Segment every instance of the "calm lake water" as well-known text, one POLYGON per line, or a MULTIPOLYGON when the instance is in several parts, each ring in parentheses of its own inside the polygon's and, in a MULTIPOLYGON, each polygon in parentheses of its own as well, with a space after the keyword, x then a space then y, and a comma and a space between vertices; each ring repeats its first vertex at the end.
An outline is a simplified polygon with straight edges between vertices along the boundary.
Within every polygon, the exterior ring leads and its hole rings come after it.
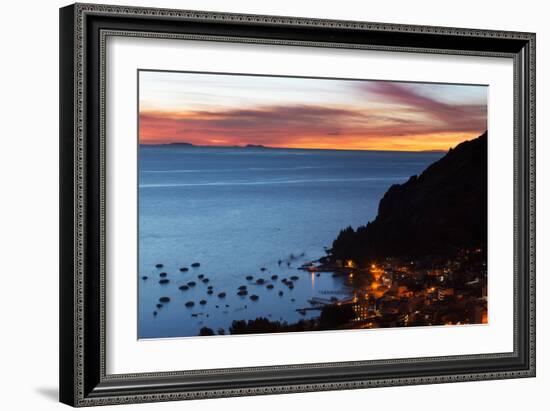
POLYGON ((334 295, 341 299, 349 295, 351 289, 343 277, 333 278, 331 273, 311 274, 297 269, 302 263, 320 258, 343 227, 362 225, 376 216, 379 201, 390 185, 403 182, 441 157, 442 153, 408 153, 288 149, 184 147, 186 146, 144 146, 140 147, 139 210, 139 338, 184 337, 197 335, 205 325, 215 331, 222 327, 227 333, 232 321, 260 317, 291 322, 318 315, 318 311, 309 311, 304 316, 295 310, 311 306, 307 301, 313 297, 329 298, 334 295), (236 295, 240 285, 247 285, 250 294, 259 295, 258 301, 236 295), (299 277, 293 290, 289 290, 280 280, 295 275, 299 277), (258 285, 244 278, 248 275, 265 279, 265 285, 258 285), (177 287, 194 280, 197 285, 184 292, 177 287), (159 284, 160 272, 167 272, 168 284, 159 284), (171 300, 160 308, 155 306, 164 295, 171 300), (200 273, 210 280, 206 285, 197 277, 200 273), (190 267, 188 272, 179 272, 181 266, 190 267), (184 306, 189 300, 196 304, 190 308, 184 306), (201 267, 191 268, 192 262, 199 262, 201 267), (212 286, 213 294, 207 295, 207 286, 212 286), (280 276, 276 282, 270 279, 273 274, 280 276), (220 292, 227 293, 224 299, 217 297, 220 292), (164 268, 155 268, 156 263, 162 263, 164 268), (198 304, 204 298, 206 305, 198 304), (273 289, 265 287, 271 282, 273 289))

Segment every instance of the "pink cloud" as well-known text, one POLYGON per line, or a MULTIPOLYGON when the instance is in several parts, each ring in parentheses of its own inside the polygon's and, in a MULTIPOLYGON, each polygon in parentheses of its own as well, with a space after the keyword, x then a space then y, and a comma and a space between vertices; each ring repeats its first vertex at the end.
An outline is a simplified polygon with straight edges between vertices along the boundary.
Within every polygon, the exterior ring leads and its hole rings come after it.
POLYGON ((438 121, 444 129, 459 131, 485 130, 487 126, 487 110, 486 105, 466 104, 453 104, 445 103, 418 93, 412 88, 404 84, 380 81, 381 82, 372 82, 363 86, 364 90, 370 93, 375 93, 389 102, 399 104, 408 107, 411 111, 422 113, 438 121))

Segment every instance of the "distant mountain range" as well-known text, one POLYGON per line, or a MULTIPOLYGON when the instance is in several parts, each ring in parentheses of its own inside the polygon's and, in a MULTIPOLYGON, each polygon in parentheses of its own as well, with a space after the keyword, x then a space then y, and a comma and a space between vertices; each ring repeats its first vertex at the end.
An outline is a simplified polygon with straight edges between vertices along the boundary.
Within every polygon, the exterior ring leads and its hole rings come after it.
POLYGON ((357 261, 366 261, 394 257, 418 257, 428 255, 443 255, 454 252, 458 249, 477 247, 486 248, 487 238, 487 131, 477 138, 464 142, 449 150, 446 155, 426 168, 419 176, 413 175, 407 182, 391 186, 380 201, 377 217, 372 221, 356 229, 349 227, 341 231, 333 243, 331 251, 333 257, 339 259, 351 259, 357 261))
MULTIPOLYGON (((211 148, 250 148, 271 149, 290 150, 288 149, 297 150, 340 150, 344 151, 349 150, 344 148, 340 149, 307 148, 296 148, 274 147, 257 144, 235 145, 231 146, 201 145, 197 145, 187 142, 174 142, 170 143, 146 144, 140 143, 140 145, 145 147, 149 146, 154 147, 160 146, 181 147, 188 147, 211 148)), ((419 153, 442 153, 446 151, 440 150, 434 149, 436 150, 427 150, 413 151, 419 153)), ((366 151, 390 151, 388 150, 363 150, 366 151)), ((353 149, 349 149, 353 151, 353 149)))
POLYGON ((226 146, 204 145, 196 145, 191 143, 185 142, 174 142, 170 143, 148 144, 139 144, 145 146, 168 146, 197 147, 201 147, 224 148, 273 148, 271 147, 265 146, 257 144, 247 144, 243 146, 236 145, 232 146, 226 146))

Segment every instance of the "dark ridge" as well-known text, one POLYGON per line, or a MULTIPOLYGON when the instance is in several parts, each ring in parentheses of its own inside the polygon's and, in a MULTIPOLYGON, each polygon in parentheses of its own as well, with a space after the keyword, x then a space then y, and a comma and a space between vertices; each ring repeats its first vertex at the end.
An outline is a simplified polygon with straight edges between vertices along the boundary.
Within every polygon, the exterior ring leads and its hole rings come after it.
POLYGON ((391 186, 380 201, 377 218, 355 230, 350 227, 342 230, 334 242, 330 251, 333 259, 348 259, 363 262, 391 257, 419 257, 429 255, 447 255, 460 249, 477 247, 486 248, 487 236, 487 131, 475 139, 461 143, 448 151, 446 155, 426 168, 419 176, 414 175, 405 183, 391 186))

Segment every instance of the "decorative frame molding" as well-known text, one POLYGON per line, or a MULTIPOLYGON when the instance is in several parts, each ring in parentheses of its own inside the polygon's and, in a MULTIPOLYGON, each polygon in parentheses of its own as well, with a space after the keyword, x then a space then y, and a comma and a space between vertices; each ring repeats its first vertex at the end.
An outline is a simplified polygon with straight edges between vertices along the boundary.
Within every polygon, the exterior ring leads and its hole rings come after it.
POLYGON ((77 4, 60 9, 60 162, 61 245, 60 294, 60 401, 75 406, 84 406, 267 394, 528 377, 535 376, 535 34, 530 33, 270 16, 85 4, 77 4), (280 366, 112 375, 105 374, 105 49, 107 36, 146 37, 321 47, 463 55, 512 58, 514 62, 514 284, 514 351, 510 353, 280 366))

